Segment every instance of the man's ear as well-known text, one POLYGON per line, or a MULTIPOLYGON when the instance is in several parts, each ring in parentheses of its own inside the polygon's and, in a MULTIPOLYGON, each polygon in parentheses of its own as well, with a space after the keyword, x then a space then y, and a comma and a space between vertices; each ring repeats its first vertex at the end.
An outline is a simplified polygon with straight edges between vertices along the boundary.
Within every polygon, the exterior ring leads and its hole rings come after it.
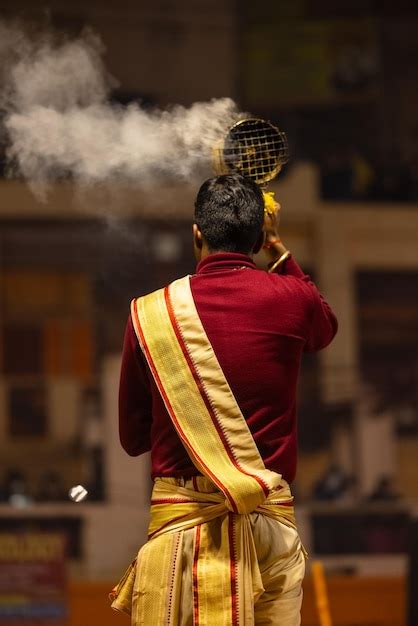
POLYGON ((201 250, 203 245, 203 239, 202 234, 197 224, 195 222, 192 227, 193 231, 193 239, 195 247, 199 250, 201 250))
POLYGON ((265 232, 263 231, 261 231, 254 246, 253 247, 253 251, 252 249, 253 254, 257 254, 261 249, 264 244, 265 240, 265 232))

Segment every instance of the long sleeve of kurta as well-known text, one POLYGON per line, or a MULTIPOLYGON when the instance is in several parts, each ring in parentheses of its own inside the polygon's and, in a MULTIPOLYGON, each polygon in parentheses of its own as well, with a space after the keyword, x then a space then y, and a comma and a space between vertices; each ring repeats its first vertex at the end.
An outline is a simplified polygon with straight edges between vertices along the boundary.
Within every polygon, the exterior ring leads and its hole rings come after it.
POLYGON ((285 274, 294 276, 302 281, 308 288, 310 292, 312 309, 311 312, 311 322, 309 326, 309 334, 304 347, 305 352, 315 352, 324 348, 330 344, 336 333, 338 328, 338 324, 337 319, 331 308, 312 281, 309 275, 306 275, 292 256, 286 263, 285 274))
POLYGON ((151 449, 152 400, 149 380, 145 363, 141 353, 130 316, 126 326, 123 349, 119 393, 119 433, 122 446, 127 453, 132 456, 137 456, 151 449))

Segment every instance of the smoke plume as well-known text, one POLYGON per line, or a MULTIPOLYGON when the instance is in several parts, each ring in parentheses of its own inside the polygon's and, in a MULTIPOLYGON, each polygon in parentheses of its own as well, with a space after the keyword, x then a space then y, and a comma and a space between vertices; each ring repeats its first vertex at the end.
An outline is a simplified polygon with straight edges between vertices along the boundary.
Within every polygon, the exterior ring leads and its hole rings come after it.
POLYGON ((104 182, 123 181, 144 187, 169 179, 189 181, 205 168, 209 171, 212 148, 224 135, 229 126, 242 116, 231 99, 219 99, 204 103, 195 103, 190 107, 174 106, 168 110, 145 110, 135 103, 125 106, 109 103, 109 93, 115 82, 107 73, 102 60, 103 47, 98 37, 89 31, 74 40, 58 40, 53 34, 33 35, 19 27, 0 24, 0 64, 3 69, 2 83, 4 87, 0 98, 7 145, 6 156, 13 175, 23 176, 38 192, 47 190, 50 182, 59 178, 69 178, 80 184, 87 186, 104 182))

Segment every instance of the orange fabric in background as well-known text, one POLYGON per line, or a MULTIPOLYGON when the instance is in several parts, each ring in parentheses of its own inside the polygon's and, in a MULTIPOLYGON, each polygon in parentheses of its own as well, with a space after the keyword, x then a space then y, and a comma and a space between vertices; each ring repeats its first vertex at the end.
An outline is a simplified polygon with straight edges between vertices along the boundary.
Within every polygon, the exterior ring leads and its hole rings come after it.
POLYGON ((93 373, 94 350, 92 324, 89 320, 51 319, 44 323, 44 361, 45 372, 50 376, 69 376, 87 383, 91 380, 93 373))
POLYGON ((87 383, 89 382, 93 375, 93 366, 94 354, 93 339, 92 322, 81 320, 79 321, 73 321, 71 331, 72 350, 71 355, 72 359, 71 364, 71 369, 75 377, 87 383))
MULTIPOLYGON (((406 579, 397 577, 362 578, 345 576, 332 576, 327 579, 330 605, 334 626, 405 626, 406 612, 406 579)), ((129 626, 129 618, 125 615, 116 613, 109 607, 108 592, 113 583, 109 582, 70 582, 69 589, 70 618, 67 626, 129 626)), ((318 626, 318 621, 311 579, 307 577, 304 584, 304 599, 302 607, 302 626, 318 626)))

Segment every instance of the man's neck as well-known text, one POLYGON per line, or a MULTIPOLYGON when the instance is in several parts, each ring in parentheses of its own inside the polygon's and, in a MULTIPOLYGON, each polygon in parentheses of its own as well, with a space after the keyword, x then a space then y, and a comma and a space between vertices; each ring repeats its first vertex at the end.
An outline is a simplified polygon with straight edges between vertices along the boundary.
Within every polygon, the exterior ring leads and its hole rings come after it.
MULTIPOLYGON (((203 260, 209 256, 217 254, 230 254, 234 252, 223 250, 214 250, 207 248, 204 246, 201 251, 201 255, 199 261, 203 260)), ((237 254, 241 254, 247 256, 251 259, 253 259, 253 253, 251 252, 242 252, 236 251, 235 253, 237 254)))

